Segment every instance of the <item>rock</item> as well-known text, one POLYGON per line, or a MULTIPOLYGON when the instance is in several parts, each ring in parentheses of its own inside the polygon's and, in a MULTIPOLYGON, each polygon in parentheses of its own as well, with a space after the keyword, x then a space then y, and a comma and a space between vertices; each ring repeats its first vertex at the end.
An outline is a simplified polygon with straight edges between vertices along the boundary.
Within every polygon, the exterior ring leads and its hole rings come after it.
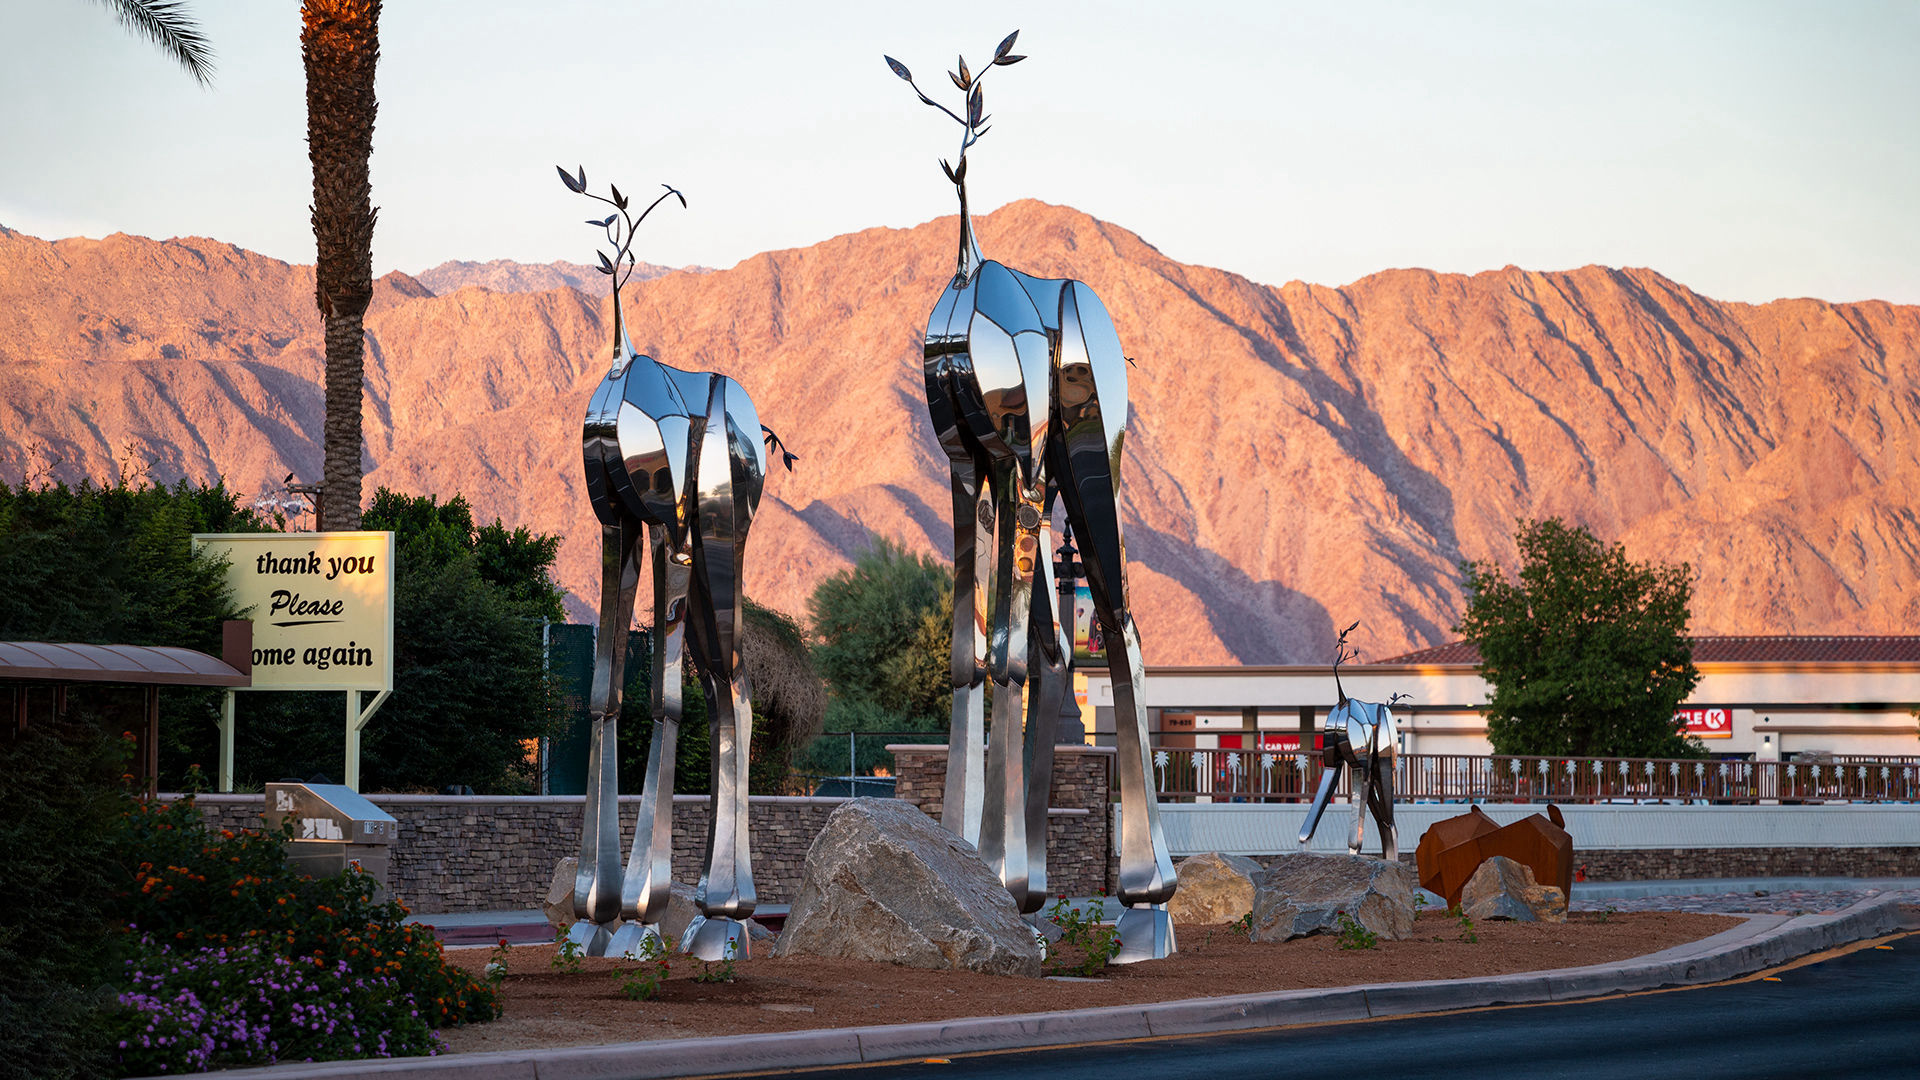
POLYGON ((1010 895, 974 848, 908 803, 893 799, 857 798, 835 810, 809 850, 802 881, 774 950, 776 956, 807 954, 888 962, 914 967, 1036 977, 1042 973, 1042 954, 1030 925, 1022 919, 1010 895))
POLYGON ((576 920, 573 897, 578 860, 574 855, 558 860, 542 906, 543 913, 551 926, 557 931, 564 930, 576 920))
POLYGON ((1252 941, 1282 941, 1317 933, 1338 933, 1338 914, 1345 912, 1366 929, 1386 939, 1402 940, 1413 933, 1416 879, 1413 869, 1405 864, 1365 856, 1300 853, 1284 856, 1272 867, 1255 876, 1252 941))
POLYGON ((1214 924, 1235 922, 1253 910, 1255 895, 1254 876, 1262 872, 1262 866, 1251 858, 1217 853, 1207 853, 1186 858, 1178 865, 1176 890, 1166 909, 1175 924, 1214 924))
POLYGON ((1517 921, 1565 922, 1568 899, 1559 887, 1538 885, 1531 867, 1502 856, 1493 856, 1481 864, 1462 890, 1460 906, 1466 916, 1476 921, 1502 919, 1517 921))

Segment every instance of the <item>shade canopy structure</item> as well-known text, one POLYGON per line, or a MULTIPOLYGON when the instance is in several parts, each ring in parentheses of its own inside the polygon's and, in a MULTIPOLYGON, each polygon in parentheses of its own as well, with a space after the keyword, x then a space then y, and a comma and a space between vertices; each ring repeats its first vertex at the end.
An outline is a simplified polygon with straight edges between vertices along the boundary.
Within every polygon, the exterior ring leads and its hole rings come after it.
POLYGON ((164 686, 195 686, 233 689, 251 685, 251 621, 233 620, 223 625, 223 658, 181 647, 20 641, 0 642, 0 681, 9 695, 15 739, 29 726, 29 703, 37 689, 49 694, 52 715, 65 712, 66 686, 82 683, 140 686, 144 691, 146 722, 139 734, 137 775, 150 796, 157 791, 158 755, 158 690, 164 686))
POLYGON ((219 658, 190 649, 172 647, 32 642, 0 642, 0 681, 28 680, 63 683, 98 682, 136 685, 177 685, 219 687, 250 686, 251 676, 219 658))

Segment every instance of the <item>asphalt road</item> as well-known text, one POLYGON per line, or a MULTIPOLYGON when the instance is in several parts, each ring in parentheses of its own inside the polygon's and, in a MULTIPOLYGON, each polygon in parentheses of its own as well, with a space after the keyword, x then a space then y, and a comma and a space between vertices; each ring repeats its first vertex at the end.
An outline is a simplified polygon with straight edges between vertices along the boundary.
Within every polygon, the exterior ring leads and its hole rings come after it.
POLYGON ((1043 1077, 1049 1080, 1254 1080, 1261 1078, 1367 1080, 1408 1077, 1436 1080, 1481 1080, 1488 1077, 1714 1080, 1755 1080, 1776 1077, 1871 1077, 1877 1080, 1920 1079, 1920 934, 1779 974, 1778 979, 1569 1004, 1498 1009, 1442 1016, 957 1058, 947 1062, 780 1074, 792 1077, 854 1076, 861 1080, 972 1080, 976 1078, 1043 1077))

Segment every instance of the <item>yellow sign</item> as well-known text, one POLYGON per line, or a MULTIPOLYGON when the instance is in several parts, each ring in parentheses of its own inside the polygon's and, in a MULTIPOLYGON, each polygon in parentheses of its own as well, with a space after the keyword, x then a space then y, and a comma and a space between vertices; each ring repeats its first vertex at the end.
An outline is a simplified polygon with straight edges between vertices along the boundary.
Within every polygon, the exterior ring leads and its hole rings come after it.
POLYGON ((331 532, 319 533, 195 534, 195 548, 229 560, 228 578, 238 604, 253 621, 252 688, 276 690, 391 690, 393 683, 393 534, 389 532, 331 532))

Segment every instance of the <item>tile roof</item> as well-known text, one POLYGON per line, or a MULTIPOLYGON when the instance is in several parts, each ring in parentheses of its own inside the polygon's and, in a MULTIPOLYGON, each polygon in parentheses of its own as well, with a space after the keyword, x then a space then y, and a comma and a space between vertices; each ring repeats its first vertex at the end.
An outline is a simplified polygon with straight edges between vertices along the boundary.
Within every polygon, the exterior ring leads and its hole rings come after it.
MULTIPOLYGON (((1888 662, 1920 663, 1920 636, 1750 635, 1742 636, 1698 636, 1691 638, 1695 663, 1773 663, 1786 662, 1815 663, 1888 662)), ((1470 642, 1455 641, 1367 663, 1401 665, 1478 664, 1478 651, 1470 642)))

